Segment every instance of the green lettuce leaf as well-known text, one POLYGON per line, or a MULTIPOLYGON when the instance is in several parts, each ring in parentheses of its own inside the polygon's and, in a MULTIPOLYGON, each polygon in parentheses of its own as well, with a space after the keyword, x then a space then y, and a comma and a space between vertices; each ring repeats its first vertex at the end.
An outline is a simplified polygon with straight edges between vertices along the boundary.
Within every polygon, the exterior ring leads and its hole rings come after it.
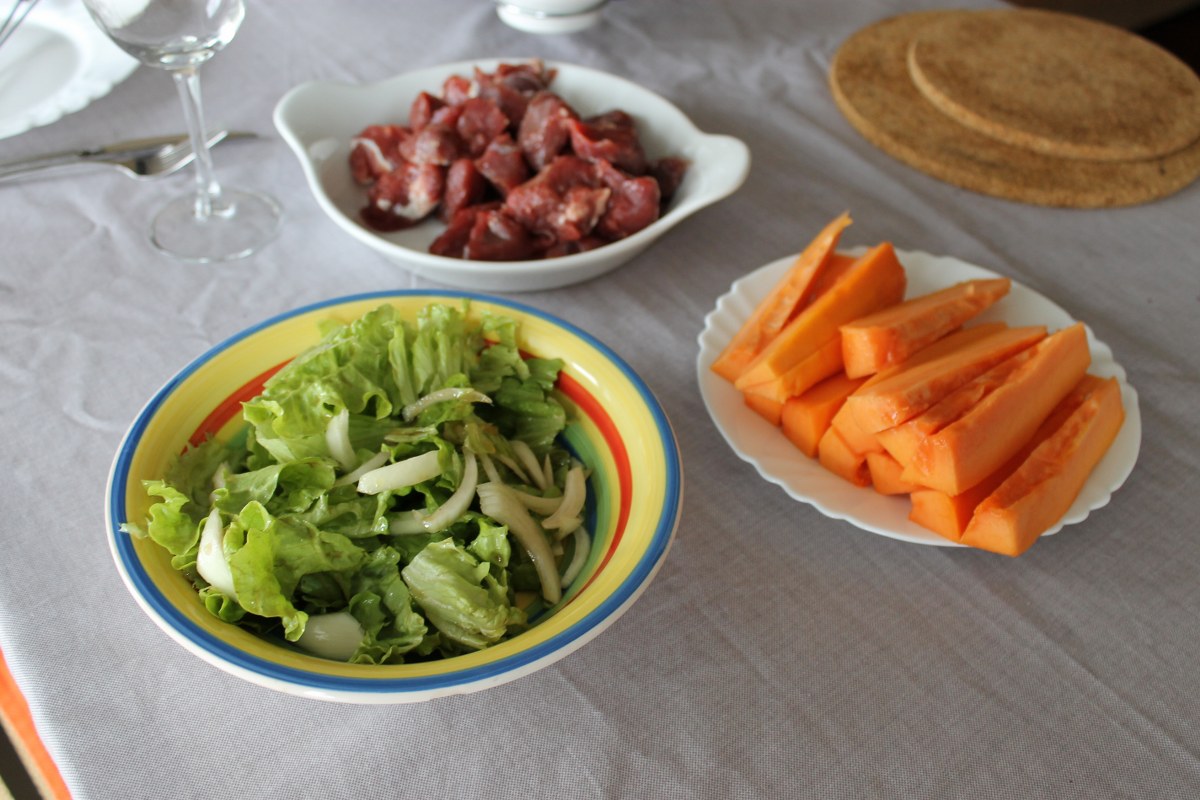
POLYGON ((255 470, 226 476, 224 487, 213 492, 213 502, 220 510, 234 515, 250 502, 259 502, 275 514, 304 511, 330 491, 336 479, 335 469, 330 462, 316 458, 307 458, 283 464, 277 464, 255 470))
POLYGON ((184 493, 160 480, 144 482, 145 491, 151 496, 160 497, 161 501, 153 504, 150 509, 144 534, 176 556, 184 555, 198 546, 200 531, 200 522, 188 514, 185 509, 191 504, 190 498, 184 493))
POLYGON ((404 655, 420 648, 428 640, 430 632, 424 618, 414 609, 410 593, 400 574, 400 553, 389 547, 382 547, 375 551, 361 569, 355 574, 353 584, 355 593, 349 604, 350 610, 365 630, 365 637, 351 660, 356 663, 403 663, 404 655))
POLYGON ((443 636, 469 649, 482 649, 502 639, 510 626, 522 625, 525 621, 523 612, 510 603, 505 589, 492 577, 489 563, 480 561, 450 538, 428 544, 401 572, 404 581, 416 602, 443 636))
POLYGON ((308 614, 292 605, 293 595, 301 578, 312 573, 351 571, 361 565, 367 555, 352 540, 339 534, 324 532, 307 523, 271 515, 261 503, 252 501, 235 517, 226 533, 225 546, 230 553, 228 560, 239 602, 249 612, 260 616, 280 619, 287 639, 294 641, 302 635, 308 614))

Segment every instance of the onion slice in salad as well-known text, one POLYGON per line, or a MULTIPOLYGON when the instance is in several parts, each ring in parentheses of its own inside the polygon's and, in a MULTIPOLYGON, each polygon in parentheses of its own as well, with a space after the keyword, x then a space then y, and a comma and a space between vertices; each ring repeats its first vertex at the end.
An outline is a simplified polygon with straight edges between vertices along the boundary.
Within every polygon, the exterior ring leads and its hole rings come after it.
POLYGON ((424 523, 424 516, 419 510, 411 510, 402 512, 390 518, 388 532, 393 535, 411 535, 427 533, 424 523))
POLYGON ((547 517, 553 514, 558 509, 562 502, 562 497, 555 497, 551 498, 543 497, 530 493, 518 488, 513 487, 516 496, 526 508, 543 517, 547 517))
POLYGON ((332 417, 326 427, 325 438, 331 455, 346 470, 353 469, 358 462, 352 446, 349 435, 349 410, 344 408, 332 417))
POLYGON ((565 477, 562 501, 554 513, 543 521, 543 526, 549 529, 562 529, 572 520, 577 520, 580 516, 586 497, 586 486, 583 467, 578 462, 574 462, 565 477))
POLYGON ((496 483, 501 483, 503 482, 495 465, 490 456, 485 453, 478 456, 483 466, 485 474, 489 481, 496 483))
POLYGON ((224 554, 223 544, 224 530, 218 509, 213 508, 204 521, 197 553, 196 568, 201 577, 212 587, 232 600, 237 601, 237 594, 235 590, 232 573, 224 554))
POLYGON ((365 631, 355 617, 348 610, 308 616, 304 631, 296 642, 298 646, 315 655, 332 660, 347 661, 353 656, 365 635, 365 631))
POLYGON ((458 486, 453 494, 440 506, 430 514, 422 519, 422 525, 426 531, 435 533, 443 530, 468 511, 475 496, 478 482, 478 471, 477 458, 468 449, 465 453, 463 473, 458 486))
POLYGON ((497 452, 494 457, 502 464, 515 474, 518 480, 527 485, 536 485, 525 473, 520 464, 513 458, 505 454, 497 452))
POLYGON ((478 485, 477 490, 482 512, 506 526, 525 550, 534 564, 541 586, 543 598, 552 605, 561 600, 561 581, 549 542, 541 527, 515 495, 515 491, 504 484, 489 481, 478 485))
POLYGON ((402 409, 402 418, 409 423, 428 407, 441 402, 465 400, 474 403, 479 402, 491 404, 492 400, 489 396, 475 389, 467 387, 447 387, 430 392, 402 409))
POLYGON ((544 491, 548 486, 543 470, 531 448, 527 443, 519 439, 512 439, 511 444, 514 453, 517 457, 525 471, 530 477, 537 488, 544 491))
POLYGON ((357 486, 359 493, 374 495, 385 491, 406 488, 437 477, 442 471, 439 461, 439 454, 436 449, 398 462, 371 470, 360 477, 357 486))
POLYGON ((566 588, 578 577, 590 553, 591 539, 587 530, 580 525, 574 531, 574 551, 571 561, 564 572, 561 581, 562 588, 566 588))
POLYGON ((359 467, 334 481, 334 486, 339 486, 357 482, 360 478, 369 472, 386 464, 390 456, 388 452, 383 451, 368 459, 362 463, 359 467))

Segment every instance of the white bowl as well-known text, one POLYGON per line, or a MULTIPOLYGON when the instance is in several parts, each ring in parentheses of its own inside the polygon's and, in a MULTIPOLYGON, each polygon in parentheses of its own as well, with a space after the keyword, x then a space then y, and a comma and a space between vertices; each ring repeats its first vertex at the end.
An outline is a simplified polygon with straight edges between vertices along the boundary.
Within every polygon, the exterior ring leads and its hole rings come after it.
POLYGON ((511 0, 496 0, 498 18, 514 28, 528 33, 543 34, 568 34, 585 30, 599 21, 603 7, 607 4, 607 0, 511 0))
POLYGON ((624 79, 585 67, 547 61, 547 66, 558 72, 550 87, 584 117, 620 107, 636 119, 643 145, 650 160, 675 155, 691 161, 687 174, 664 214, 654 223, 631 236, 587 252, 551 259, 504 262, 463 260, 431 254, 427 248, 445 226, 433 219, 401 232, 380 233, 365 226, 358 217, 367 195, 353 180, 348 163, 352 138, 369 124, 406 122, 407 109, 420 91, 438 94, 445 79, 454 74, 471 75, 476 67, 492 72, 498 64, 528 61, 519 57, 458 62, 409 72, 378 83, 362 85, 310 82, 294 87, 276 104, 274 123, 299 160, 318 205, 348 234, 413 272, 441 284, 477 290, 516 292, 556 288, 592 279, 626 263, 691 214, 733 193, 744 181, 751 163, 747 146, 735 137, 702 133, 677 107, 654 93, 624 79))

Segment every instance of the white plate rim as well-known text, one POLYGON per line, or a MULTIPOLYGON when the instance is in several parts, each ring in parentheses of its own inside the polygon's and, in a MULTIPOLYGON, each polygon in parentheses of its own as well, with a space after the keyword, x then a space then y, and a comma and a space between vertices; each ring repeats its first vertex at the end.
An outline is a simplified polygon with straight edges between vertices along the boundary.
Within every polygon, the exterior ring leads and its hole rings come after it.
POLYGON ((5 45, 6 56, 19 60, 21 43, 35 35, 52 36, 74 49, 80 61, 78 66, 68 81, 8 118, 0 120, 0 139, 12 137, 35 128, 51 124, 65 115, 79 111, 108 93, 135 70, 139 62, 112 42, 91 19, 82 5, 43 2, 31 11, 26 19, 5 45))
MULTIPOLYGON (((713 423, 737 456, 754 466, 762 478, 781 487, 793 499, 811 505, 827 517, 847 522, 860 529, 905 542, 936 546, 963 547, 908 520, 908 501, 902 497, 885 497, 869 487, 861 488, 833 475, 796 449, 775 427, 745 405, 739 392, 728 382, 711 371, 711 364, 749 314, 797 257, 793 254, 764 265, 735 281, 705 317, 696 364, 700 392, 713 423)), ((1087 518, 1090 513, 1108 504, 1113 493, 1126 481, 1136 462, 1142 437, 1138 394, 1128 382, 1125 369, 1115 361, 1111 348, 1097 338, 1085 323, 1092 359, 1089 373, 1118 379, 1126 418, 1108 452, 1093 471, 1067 513, 1042 536, 1047 536, 1087 518)), ((909 297, 969 279, 1002 277, 997 273, 952 257, 897 249, 897 253, 907 273, 909 297)), ((1053 332, 1076 322, 1064 309, 1030 288, 1014 280, 1009 295, 975 319, 975 323, 996 320, 1015 325, 1044 324, 1053 332)), ((848 251, 862 253, 864 247, 848 251)))

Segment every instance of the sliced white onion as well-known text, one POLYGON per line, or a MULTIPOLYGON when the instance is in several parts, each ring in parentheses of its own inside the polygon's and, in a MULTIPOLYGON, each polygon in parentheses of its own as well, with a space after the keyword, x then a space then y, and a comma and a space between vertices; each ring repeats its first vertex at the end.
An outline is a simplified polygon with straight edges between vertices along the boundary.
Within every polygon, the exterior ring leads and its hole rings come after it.
POLYGON ((232 573, 224 554, 223 543, 224 531, 218 510, 214 508, 206 518, 202 528, 198 550, 196 568, 201 577, 216 590, 235 601, 237 596, 234 586, 232 573))
POLYGON ((532 494, 515 487, 513 487, 515 495, 528 509, 539 515, 544 517, 549 516, 555 513, 562 501, 562 497, 547 498, 532 494))
POLYGON ((212 480, 213 489, 221 489, 226 487, 228 478, 233 473, 227 462, 222 462, 213 473, 212 480))
POLYGON ((464 514, 468 509, 475 496, 478 479, 478 469, 476 457, 472 452, 466 450, 462 478, 454 493, 437 509, 422 520, 425 530, 432 532, 439 532, 447 527, 464 514))
POLYGON ((303 634, 297 639, 296 644, 315 655, 332 660, 347 661, 352 657, 363 639, 365 632, 354 616, 347 611, 340 611, 324 614, 309 616, 303 634))
POLYGON ((511 444, 514 453, 538 489, 545 490, 547 485, 541 466, 529 445, 522 440, 514 439, 511 444))
POLYGON ((426 533, 427 531, 424 525, 424 516, 419 510, 403 511, 390 519, 389 526, 389 533, 396 535, 410 535, 426 533))
POLYGON ((519 480, 526 484, 533 484, 520 465, 513 458, 502 453, 496 453, 495 458, 514 473, 519 480))
POLYGON ((574 532, 575 539, 573 556, 562 576, 562 585, 565 589, 578 577, 589 555, 591 543, 590 535, 584 527, 577 527, 574 532))
POLYGON ((212 475, 211 482, 213 489, 209 494, 210 502, 215 502, 216 492, 226 487, 228 479, 233 473, 227 462, 222 462, 217 468, 212 475))
POLYGON ((369 472, 386 464, 390 456, 389 452, 383 451, 368 459, 358 466, 357 468, 335 480, 333 486, 339 486, 357 482, 363 476, 369 472))
POLYGON ((583 521, 581 517, 574 517, 563 521, 562 525, 557 530, 553 538, 557 541, 563 540, 581 526, 583 521))
POLYGON ((430 392, 404 408, 402 414, 404 420, 410 422, 428 407, 437 403, 449 401, 466 400, 473 403, 477 402, 492 403, 491 398, 483 393, 471 388, 459 387, 448 387, 430 392))
POLYGON ((412 486, 427 480, 431 480, 441 474, 438 451, 434 450, 391 464, 371 470, 360 477, 357 486, 359 493, 374 495, 389 490, 395 490, 412 486))
POLYGON ((502 483, 486 482, 477 487, 481 511, 507 527, 529 556, 535 567, 541 586, 543 598, 550 604, 556 604, 561 598, 561 583, 550 545, 540 526, 516 496, 514 491, 502 483))
POLYGON ((499 483, 503 482, 491 458, 486 453, 479 456, 484 468, 484 472, 489 481, 499 483))
POLYGON ((582 465, 574 462, 565 477, 562 501, 555 513, 543 521, 544 528, 553 529, 563 528, 565 523, 571 519, 579 517, 586 499, 586 484, 582 465))
POLYGON ((554 484, 554 476, 549 454, 547 453, 544 457, 542 465, 542 471, 544 483, 544 486, 548 487, 554 484))
POLYGON ((344 408, 331 418, 326 428, 325 435, 326 442, 331 455, 345 470, 353 469, 358 462, 352 446, 349 435, 349 410, 344 408))

